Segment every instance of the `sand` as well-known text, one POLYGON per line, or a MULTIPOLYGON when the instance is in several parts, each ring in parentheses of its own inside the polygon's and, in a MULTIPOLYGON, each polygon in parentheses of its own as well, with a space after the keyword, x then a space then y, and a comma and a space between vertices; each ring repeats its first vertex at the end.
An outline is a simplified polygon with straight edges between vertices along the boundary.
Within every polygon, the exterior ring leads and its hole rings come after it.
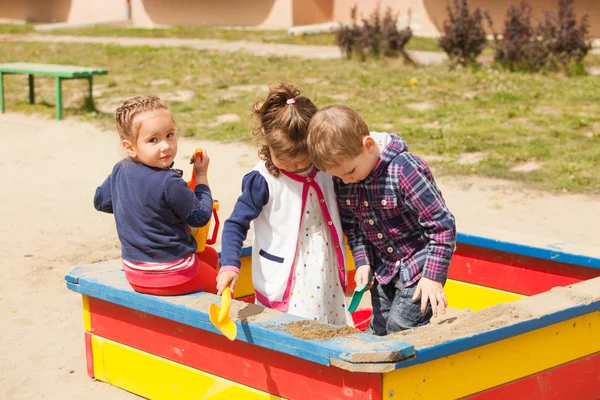
MULTIPOLYGON (((63 277, 73 266, 118 258, 119 248, 112 217, 95 211, 92 206, 93 192, 122 155, 115 134, 101 130, 90 124, 70 120, 56 121, 8 112, 0 116, 0 125, 4 154, 0 161, 0 252, 2 256, 0 286, 0 355, 0 399, 46 399, 55 400, 78 399, 134 399, 138 397, 103 383, 92 381, 86 374, 80 296, 66 289, 63 277)), ((598 245, 600 214, 599 198, 579 195, 556 195, 528 189, 516 183, 469 177, 463 178, 441 177, 439 183, 461 231, 534 244, 548 244, 565 250, 594 252, 591 246, 598 245)), ((221 202, 221 219, 227 218, 239 193, 242 177, 256 161, 255 150, 246 144, 229 144, 181 139, 177 166, 190 173, 186 160, 197 146, 204 146, 211 158, 210 180, 215 198, 221 202)))

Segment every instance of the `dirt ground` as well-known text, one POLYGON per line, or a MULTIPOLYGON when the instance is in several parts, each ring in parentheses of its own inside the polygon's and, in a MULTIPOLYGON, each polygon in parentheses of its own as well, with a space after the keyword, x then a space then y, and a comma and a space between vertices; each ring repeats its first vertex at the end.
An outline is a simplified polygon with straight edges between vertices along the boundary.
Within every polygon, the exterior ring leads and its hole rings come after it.
MULTIPOLYGON (((82 122, 48 120, 8 112, 0 116, 0 126, 5 152, 0 161, 0 236, 1 267, 0 292, 0 312, 3 316, 0 325, 0 399, 15 399, 132 399, 137 397, 103 383, 95 382, 86 376, 80 296, 66 289, 63 277, 73 266, 118 258, 120 253, 112 216, 96 212, 92 205, 94 191, 122 156, 116 135, 82 122)), ((517 183, 470 177, 441 177, 438 182, 451 209, 456 216, 458 231, 528 244, 541 245, 600 256, 593 246, 600 243, 600 198, 568 194, 557 195, 529 189, 517 183)), ((255 149, 246 144, 228 144, 181 139, 177 165, 189 174, 187 159, 196 146, 205 148, 211 158, 210 181, 215 198, 221 201, 221 220, 228 216, 240 190, 241 178, 256 162, 255 149)))

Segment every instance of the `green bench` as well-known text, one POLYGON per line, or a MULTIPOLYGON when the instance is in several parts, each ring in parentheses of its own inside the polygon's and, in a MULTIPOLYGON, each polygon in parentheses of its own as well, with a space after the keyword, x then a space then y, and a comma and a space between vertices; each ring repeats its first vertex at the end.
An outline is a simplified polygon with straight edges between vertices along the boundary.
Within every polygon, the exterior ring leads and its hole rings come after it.
POLYGON ((93 75, 106 75, 107 71, 103 69, 82 67, 66 65, 27 63, 4 63, 0 65, 0 109, 3 114, 5 112, 4 89, 3 75, 10 74, 28 74, 29 78, 29 100, 32 105, 35 101, 35 94, 34 75, 38 75, 55 77, 56 101, 56 119, 62 120, 62 81, 68 79, 87 79, 89 82, 89 96, 92 100, 92 79, 93 75))

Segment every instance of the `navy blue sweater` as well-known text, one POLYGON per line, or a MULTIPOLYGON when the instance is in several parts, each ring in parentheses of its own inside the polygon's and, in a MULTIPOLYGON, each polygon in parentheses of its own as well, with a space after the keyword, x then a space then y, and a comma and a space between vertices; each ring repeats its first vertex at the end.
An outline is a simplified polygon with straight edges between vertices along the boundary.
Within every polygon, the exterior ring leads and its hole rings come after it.
POLYGON ((240 257, 244 241, 247 237, 251 222, 259 216, 263 208, 269 202, 269 191, 267 182, 263 176, 257 171, 252 171, 245 175, 242 182, 242 193, 235 204, 234 209, 230 217, 225 221, 223 230, 221 256, 220 262, 221 266, 233 266, 240 268, 241 264, 240 257))
POLYGON ((118 236, 122 246, 122 258, 134 262, 167 262, 174 261, 195 253, 197 246, 195 239, 190 235, 187 225, 197 227, 206 225, 210 219, 213 207, 211 192, 208 186, 201 184, 196 186, 194 193, 189 189, 186 182, 172 170, 153 168, 130 159, 126 159, 116 164, 111 174, 97 190, 94 199, 94 207, 100 211, 114 214, 118 236))

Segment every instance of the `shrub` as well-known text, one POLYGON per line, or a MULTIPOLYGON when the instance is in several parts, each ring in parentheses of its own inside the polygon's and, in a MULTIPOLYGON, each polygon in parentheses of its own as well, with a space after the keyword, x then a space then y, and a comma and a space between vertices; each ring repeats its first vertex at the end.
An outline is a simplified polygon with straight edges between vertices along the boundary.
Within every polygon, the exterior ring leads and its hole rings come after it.
POLYGON ((575 15, 574 0, 558 0, 558 13, 546 11, 544 20, 535 26, 531 17, 532 11, 531 7, 524 2, 517 7, 512 5, 508 10, 504 24, 504 30, 501 41, 494 31, 494 39, 496 50, 495 60, 509 70, 517 70, 538 71, 543 68, 556 69, 561 68, 569 74, 580 74, 584 69, 582 63, 583 59, 591 48, 591 42, 588 35, 589 27, 587 13, 583 17, 578 27, 575 15))
POLYGON ((476 63, 476 59, 486 46, 486 36, 483 26, 483 19, 484 15, 478 7, 471 13, 469 10, 469 4, 468 0, 454 0, 453 7, 448 6, 448 19, 444 22, 443 33, 438 45, 446 52, 451 61, 465 66, 476 63))
POLYGON ((502 40, 498 40, 498 35, 494 32, 495 51, 496 49, 495 61, 511 71, 520 70, 537 71, 547 64, 548 60, 548 51, 546 50, 542 41, 538 39, 538 29, 534 26, 532 18, 532 9, 527 3, 523 2, 518 6, 512 5, 507 12, 502 35, 502 40))
POLYGON ((575 13, 574 0, 558 0, 558 16, 555 12, 545 11, 545 20, 539 25, 538 34, 542 39, 544 46, 550 54, 549 63, 551 67, 561 66, 567 72, 570 64, 581 64, 591 47, 591 41, 589 37, 589 30, 588 13, 584 14, 578 27, 575 13))
POLYGON ((351 25, 341 25, 336 35, 336 43, 341 50, 344 56, 349 59, 355 57, 364 60, 369 56, 378 58, 383 55, 389 57, 396 57, 400 55, 404 58, 405 62, 412 62, 409 57, 404 48, 412 37, 412 30, 408 27, 399 31, 397 27, 398 19, 399 14, 393 14, 391 8, 387 9, 382 20, 379 5, 368 18, 362 18, 360 27, 357 21, 357 5, 351 9, 351 25))
POLYGON ((362 18, 362 24, 360 36, 360 43, 363 50, 364 51, 369 53, 377 59, 381 54, 382 42, 382 33, 380 17, 379 4, 368 19, 362 18))
POLYGON ((360 29, 357 24, 356 20, 357 8, 356 4, 351 10, 351 17, 352 25, 347 25, 341 24, 336 34, 336 43, 342 52, 342 53, 347 59, 351 59, 356 46, 358 45, 360 34, 360 29))
POLYGON ((397 27, 399 14, 393 14, 391 8, 388 8, 384 16, 382 27, 383 40, 386 45, 384 52, 385 56, 394 57, 401 55, 406 63, 412 63, 412 60, 404 48, 413 35, 410 25, 399 31, 397 27))

